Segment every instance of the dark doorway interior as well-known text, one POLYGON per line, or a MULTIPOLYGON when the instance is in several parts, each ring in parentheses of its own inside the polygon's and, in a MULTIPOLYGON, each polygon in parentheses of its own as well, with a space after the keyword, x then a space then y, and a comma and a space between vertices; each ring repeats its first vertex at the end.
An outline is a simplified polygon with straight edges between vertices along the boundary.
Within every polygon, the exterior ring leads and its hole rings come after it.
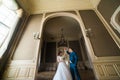
POLYGON ((47 63, 55 63, 56 61, 56 42, 47 42, 46 46, 46 50, 45 61, 47 63))

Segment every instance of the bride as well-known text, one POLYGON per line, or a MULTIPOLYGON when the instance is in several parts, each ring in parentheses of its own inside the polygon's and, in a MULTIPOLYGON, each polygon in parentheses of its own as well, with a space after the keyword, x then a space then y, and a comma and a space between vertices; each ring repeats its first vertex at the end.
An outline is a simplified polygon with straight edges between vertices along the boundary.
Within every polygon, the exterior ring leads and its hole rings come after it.
POLYGON ((65 60, 64 54, 61 50, 58 54, 57 59, 58 64, 59 62, 58 67, 56 73, 53 79, 54 80, 72 80, 72 78, 68 65, 66 64, 64 58, 65 60))

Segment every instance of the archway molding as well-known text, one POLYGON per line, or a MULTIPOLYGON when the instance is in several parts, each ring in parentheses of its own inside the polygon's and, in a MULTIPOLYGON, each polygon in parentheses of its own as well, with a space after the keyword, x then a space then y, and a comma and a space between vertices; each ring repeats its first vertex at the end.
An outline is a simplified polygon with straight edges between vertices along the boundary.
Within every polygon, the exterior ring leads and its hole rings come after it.
POLYGON ((87 50, 89 50, 87 52, 89 53, 88 56, 90 59, 90 61, 94 62, 93 61, 96 57, 94 54, 94 52, 92 48, 92 46, 88 37, 86 37, 86 33, 85 30, 86 32, 85 26, 79 13, 78 14, 77 10, 75 14, 68 12, 60 12, 48 14, 47 15, 45 14, 43 15, 42 24, 41 22, 40 36, 41 37, 43 33, 44 29, 43 28, 47 21, 53 18, 62 16, 65 17, 69 17, 77 21, 79 25, 84 38, 86 46, 87 46, 87 50))

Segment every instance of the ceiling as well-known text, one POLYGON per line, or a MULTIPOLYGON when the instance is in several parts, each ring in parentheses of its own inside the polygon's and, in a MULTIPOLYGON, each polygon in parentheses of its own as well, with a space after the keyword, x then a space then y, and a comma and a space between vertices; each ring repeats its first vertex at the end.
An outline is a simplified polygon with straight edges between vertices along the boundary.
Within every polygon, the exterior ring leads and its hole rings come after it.
POLYGON ((44 28, 44 36, 47 36, 45 38, 50 41, 51 40, 60 40, 61 34, 61 32, 62 34, 61 29, 63 29, 63 33, 65 37, 65 39, 67 39, 71 40, 80 38, 82 34, 81 33, 80 27, 78 23, 75 19, 68 17, 64 17, 60 16, 62 17, 57 17, 50 19, 45 23, 44 28))
POLYGON ((79 10, 94 9, 97 4, 98 4, 100 0, 49 0, 51 1, 45 0, 28 0, 30 1, 26 0, 16 0, 21 7, 27 12, 31 14, 39 14, 49 12, 64 11, 79 10))

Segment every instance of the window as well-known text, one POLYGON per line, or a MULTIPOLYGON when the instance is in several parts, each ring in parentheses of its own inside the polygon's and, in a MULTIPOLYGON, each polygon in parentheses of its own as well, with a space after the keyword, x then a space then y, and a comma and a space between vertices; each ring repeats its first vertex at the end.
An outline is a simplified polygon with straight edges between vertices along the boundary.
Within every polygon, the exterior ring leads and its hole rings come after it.
POLYGON ((0 49, 2 45, 3 44, 7 37, 9 32, 9 28, 4 25, 5 24, 0 23, 0 49))
POLYGON ((16 11, 17 9, 18 11, 18 7, 15 1, 12 0, 8 0, 4 0, 2 3, 1 5, 0 3, 0 58, 2 58, 2 56, 5 52, 7 49, 9 43, 15 30, 15 29, 20 18, 16 11), (9 6, 5 4, 8 3, 9 5, 9 6), (12 1, 12 5, 11 2, 11 1, 12 1))
POLYGON ((6 6, 2 5, 0 7, 0 22, 1 22, 9 27, 13 27, 11 26, 15 23, 13 21, 16 16, 16 15, 15 11, 9 10, 6 6))

